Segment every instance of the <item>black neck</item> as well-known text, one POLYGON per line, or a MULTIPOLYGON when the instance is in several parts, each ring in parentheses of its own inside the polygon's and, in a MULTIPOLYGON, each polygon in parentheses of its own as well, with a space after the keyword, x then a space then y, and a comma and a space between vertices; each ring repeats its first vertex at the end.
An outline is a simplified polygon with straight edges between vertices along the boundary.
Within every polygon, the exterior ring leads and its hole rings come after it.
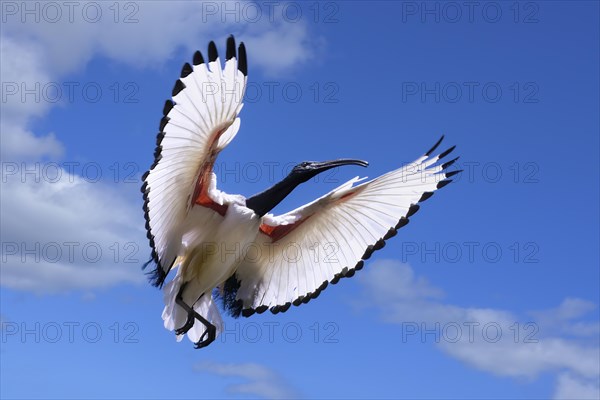
POLYGON ((246 206, 254 211, 257 215, 261 217, 268 213, 271 210, 293 191, 299 184, 305 181, 298 175, 291 174, 270 188, 247 199, 246 202, 246 206))

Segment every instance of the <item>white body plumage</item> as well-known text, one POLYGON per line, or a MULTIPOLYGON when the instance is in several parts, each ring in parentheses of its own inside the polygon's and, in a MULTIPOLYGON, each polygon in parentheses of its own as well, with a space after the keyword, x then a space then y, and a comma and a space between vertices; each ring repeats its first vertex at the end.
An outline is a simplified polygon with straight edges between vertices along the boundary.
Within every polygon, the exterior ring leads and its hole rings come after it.
MULTIPOLYGON (((228 208, 224 216, 202 206, 193 205, 182 225, 182 242, 176 262, 176 277, 164 287, 165 307, 162 315, 166 329, 173 330, 183 325, 188 314, 174 302, 182 284, 186 283, 185 289, 182 293, 184 301, 191 306, 201 315, 205 315, 217 328, 217 336, 222 330, 222 321, 212 295, 213 289, 223 284, 235 271, 258 234, 261 218, 245 206, 245 197, 238 195, 229 195, 219 191, 213 186, 208 195, 219 200, 228 208)), ((196 324, 187 334, 191 341, 198 342, 206 330, 203 324, 196 324)), ((178 335, 180 341, 183 335, 178 335)), ((212 180, 216 178, 212 173, 212 180)))

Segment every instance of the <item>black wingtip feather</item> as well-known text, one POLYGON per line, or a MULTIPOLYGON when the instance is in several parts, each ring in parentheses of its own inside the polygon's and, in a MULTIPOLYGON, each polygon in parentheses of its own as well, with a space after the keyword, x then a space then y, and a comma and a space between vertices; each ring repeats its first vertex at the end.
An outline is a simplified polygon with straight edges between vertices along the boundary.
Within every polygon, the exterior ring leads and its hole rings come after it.
POLYGON ((196 51, 194 54, 193 59, 193 64, 195 65, 199 65, 205 63, 204 58, 201 52, 200 51, 196 51))
POLYGON ((281 312, 285 312, 290 309, 289 308, 293 304, 288 301, 288 302, 281 306, 276 306, 270 309, 273 314, 277 314, 281 312))
POLYGON ((447 168, 455 163, 460 157, 460 156, 457 157, 441 165, 442 170, 447 168))
POLYGON ((423 202, 427 200, 428 199, 433 196, 434 192, 424 192, 422 196, 421 197, 418 202, 423 202))
POLYGON ((163 116, 167 116, 174 106, 174 102, 171 100, 166 100, 163 109, 163 116))
POLYGON ((238 49, 238 70, 245 76, 247 76, 248 72, 247 65, 247 59, 245 46, 243 42, 241 42, 238 49))
POLYGON ((406 216, 408 218, 415 214, 420 208, 421 207, 417 204, 411 204, 411 206, 410 206, 406 216))
POLYGON ((438 156, 438 159, 442 159, 443 158, 454 150, 456 146, 453 146, 451 147, 442 153, 438 156))
POLYGON ((166 116, 162 117, 159 124, 159 131, 162 132, 167 124, 169 122, 170 118, 166 116))
POLYGON ((243 309, 241 315, 244 317, 249 317, 253 315, 256 311, 254 309, 250 308, 248 309, 243 309))
POLYGON ((404 217, 402 217, 399 221, 395 227, 396 230, 401 228, 407 225, 410 221, 408 218, 404 217))
POLYGON ((268 306, 264 305, 260 306, 256 308, 256 313, 261 314, 268 310, 268 306))
POLYGON ((385 240, 383 239, 381 239, 377 241, 373 247, 373 250, 376 251, 377 251, 385 247, 385 240))
POLYGON ((193 69, 190 64, 186 62, 183 66, 180 74, 180 78, 184 78, 188 76, 189 74, 193 72, 193 69))
POLYGON ((216 46, 213 40, 209 44, 208 48, 208 52, 209 62, 214 62, 218 58, 218 54, 216 46))
POLYGON ((443 141, 444 137, 444 135, 441 136, 441 137, 433 146, 429 151, 425 153, 425 156, 430 156, 441 143, 443 141))
POLYGON ((436 187, 438 189, 440 189, 452 182, 452 181, 450 178, 449 180, 445 180, 438 182, 438 183, 436 187))
POLYGON ((361 258, 362 260, 366 260, 370 258, 374 250, 373 247, 373 245, 369 245, 366 250, 362 257, 361 258))
POLYGON ((445 177, 448 178, 449 178, 463 171, 464 170, 455 170, 457 171, 452 171, 445 173, 445 177))
POLYGON ((164 133, 163 131, 159 131, 157 135, 156 141, 156 145, 157 147, 161 145, 162 141, 164 138, 164 133))
POLYGON ((397 229, 395 228, 390 228, 386 234, 383 238, 383 240, 387 240, 397 235, 397 229))
POLYGON ((227 39, 226 56, 226 60, 230 60, 236 56, 235 47, 235 40, 232 34, 227 39))
POLYGON ((299 297, 292 302, 293 305, 296 306, 296 307, 301 305, 302 303, 303 298, 304 300, 304 296, 301 296, 299 297))
POLYGON ((186 87, 184 83, 180 80, 178 79, 175 84, 172 91, 172 97, 174 97, 186 87))

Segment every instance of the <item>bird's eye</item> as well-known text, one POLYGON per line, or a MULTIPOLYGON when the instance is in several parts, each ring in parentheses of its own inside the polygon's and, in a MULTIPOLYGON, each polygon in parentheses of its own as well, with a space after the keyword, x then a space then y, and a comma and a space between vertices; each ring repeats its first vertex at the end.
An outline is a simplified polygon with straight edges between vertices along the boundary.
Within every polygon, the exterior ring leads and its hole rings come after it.
POLYGON ((299 171, 306 169, 309 167, 310 163, 306 162, 302 162, 298 164, 294 167, 294 170, 299 171))

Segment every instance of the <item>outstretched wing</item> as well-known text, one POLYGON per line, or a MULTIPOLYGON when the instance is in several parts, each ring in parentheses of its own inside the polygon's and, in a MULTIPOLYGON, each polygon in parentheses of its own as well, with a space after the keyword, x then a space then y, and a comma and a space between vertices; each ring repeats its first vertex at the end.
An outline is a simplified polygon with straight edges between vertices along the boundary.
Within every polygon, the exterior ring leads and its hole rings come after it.
POLYGON ((363 267, 363 261, 369 258, 373 251, 381 249, 386 240, 396 235, 396 230, 408 223, 409 219, 419 208, 419 203, 431 197, 434 191, 451 182, 448 178, 459 171, 445 172, 456 159, 443 163, 438 162, 452 151, 454 147, 436 156, 430 156, 440 143, 441 139, 432 149, 412 164, 388 173, 368 182, 353 186, 359 179, 353 179, 315 201, 279 217, 264 218, 256 248, 249 249, 246 258, 235 274, 237 294, 230 308, 234 315, 240 312, 246 316, 269 309, 275 313, 287 310, 291 304, 298 305, 318 296, 329 283, 337 283, 341 277, 350 277, 363 267))
POLYGON ((215 188, 216 182, 212 169, 217 155, 236 136, 241 120, 237 117, 240 112, 247 79, 247 64, 244 43, 240 44, 236 55, 235 39, 231 36, 227 39, 226 66, 222 69, 214 41, 210 43, 208 49, 208 65, 199 51, 194 54, 192 67, 188 62, 183 66, 180 78, 176 81, 172 93, 172 100, 166 100, 158 134, 154 162, 150 169, 143 177, 144 206, 147 234, 152 250, 152 259, 157 265, 152 278, 155 286, 161 286, 176 258, 182 242, 182 225, 190 209, 195 203, 223 215, 227 209, 215 188))

